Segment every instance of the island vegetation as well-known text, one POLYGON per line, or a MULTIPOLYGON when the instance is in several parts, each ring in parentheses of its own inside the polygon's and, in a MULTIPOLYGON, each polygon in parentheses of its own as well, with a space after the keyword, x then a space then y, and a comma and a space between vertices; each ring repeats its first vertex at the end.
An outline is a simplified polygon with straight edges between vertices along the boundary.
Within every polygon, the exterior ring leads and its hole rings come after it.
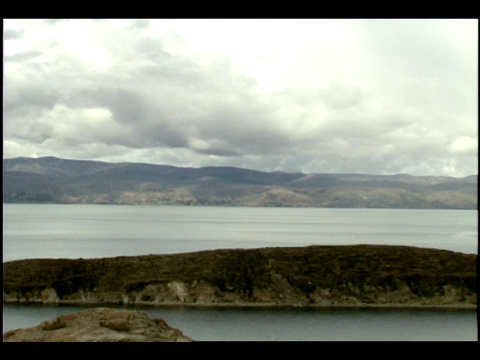
POLYGON ((4 263, 4 302, 15 303, 64 304, 180 305, 205 306, 350 306, 437 307, 476 308, 476 255, 449 251, 402 246, 350 245, 339 246, 276 247, 253 249, 223 249, 186 253, 90 259, 34 259, 18 260, 4 263))

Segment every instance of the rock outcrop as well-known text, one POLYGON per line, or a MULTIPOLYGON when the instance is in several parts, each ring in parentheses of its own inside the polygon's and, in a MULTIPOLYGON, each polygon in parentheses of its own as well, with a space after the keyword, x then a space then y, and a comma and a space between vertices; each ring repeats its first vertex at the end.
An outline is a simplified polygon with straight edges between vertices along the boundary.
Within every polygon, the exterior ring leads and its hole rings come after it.
POLYGON ((3 342, 188 342, 195 341, 182 334, 180 330, 171 327, 162 319, 150 319, 144 312, 121 309, 103 308, 96 308, 60 316, 54 319, 45 321, 35 327, 8 331, 3 336, 3 342))
POLYGON ((358 245, 354 246, 321 246, 218 250, 168 255, 156 255, 92 259, 49 259, 21 260, 4 263, 4 303, 40 303, 151 305, 222 305, 367 306, 419 306, 424 307, 451 306, 476 308, 476 255, 457 253, 451 251, 399 246, 358 245))

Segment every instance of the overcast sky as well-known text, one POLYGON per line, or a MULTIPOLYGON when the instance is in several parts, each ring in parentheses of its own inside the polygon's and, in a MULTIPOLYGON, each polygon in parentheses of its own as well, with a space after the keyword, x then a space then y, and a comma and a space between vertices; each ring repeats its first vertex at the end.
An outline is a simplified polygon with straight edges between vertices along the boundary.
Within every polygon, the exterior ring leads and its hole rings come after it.
POLYGON ((415 20, 229 19, 75 20, 7 19, 4 23, 4 158, 42 156, 122 162, 142 162, 194 167, 227 165, 266 171, 281 171, 311 173, 348 173, 432 175, 462 177, 478 173, 478 19, 415 20))

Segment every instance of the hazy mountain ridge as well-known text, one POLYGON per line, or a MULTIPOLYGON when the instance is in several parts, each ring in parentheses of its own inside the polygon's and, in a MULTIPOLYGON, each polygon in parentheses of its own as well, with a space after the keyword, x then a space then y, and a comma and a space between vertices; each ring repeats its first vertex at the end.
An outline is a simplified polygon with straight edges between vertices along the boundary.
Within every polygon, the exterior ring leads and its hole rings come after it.
POLYGON ((425 176, 418 177, 406 174, 390 175, 346 174, 312 174, 277 172, 267 172, 231 167, 184 168, 171 166, 140 163, 113 163, 94 161, 58 159, 54 157, 4 159, 3 166, 4 183, 3 198, 4 203, 59 203, 154 204, 250 206, 332 207, 431 208, 477 209, 477 195, 478 175, 461 178, 425 176))

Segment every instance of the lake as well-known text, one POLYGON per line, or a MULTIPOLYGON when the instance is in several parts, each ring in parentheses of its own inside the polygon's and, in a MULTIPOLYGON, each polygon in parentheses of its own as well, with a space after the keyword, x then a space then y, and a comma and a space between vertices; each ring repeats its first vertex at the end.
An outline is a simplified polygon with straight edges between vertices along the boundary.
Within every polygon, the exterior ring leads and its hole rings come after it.
POLYGON ((4 234, 3 261, 28 258, 89 258, 174 253, 225 248, 252 248, 272 246, 340 245, 359 244, 403 245, 442 249, 478 254, 478 219, 476 210, 337 209, 313 208, 262 208, 228 207, 146 206, 96 205, 45 205, 3 204, 3 228, 4 234))
MULTIPOLYGON (((3 204, 3 261, 30 258, 91 258, 175 253, 224 248, 251 248, 278 246, 372 244, 401 245, 443 249, 474 254, 478 254, 478 219, 477 210, 342 209, 304 208, 187 207, 176 206, 65 205, 3 204)), ((266 341, 311 340, 477 340, 476 311, 342 309, 334 310, 289 308, 277 309, 199 308, 175 307, 171 308, 146 308, 150 316, 160 317, 192 338, 199 340, 262 340, 266 341)), ((78 309, 74 307, 56 306, 3 305, 4 331, 20 327, 35 326, 41 321, 78 309)))
MULTIPOLYGON (((132 309, 146 312, 150 318, 161 318, 171 326, 179 329, 186 335, 198 341, 477 341, 477 324, 475 311, 387 309, 336 309, 296 308, 245 308, 179 307, 130 307, 132 309)), ((11 329, 34 326, 45 320, 64 314, 83 310, 87 307, 69 306, 7 305, 3 309, 3 320, 4 332, 11 329)))

